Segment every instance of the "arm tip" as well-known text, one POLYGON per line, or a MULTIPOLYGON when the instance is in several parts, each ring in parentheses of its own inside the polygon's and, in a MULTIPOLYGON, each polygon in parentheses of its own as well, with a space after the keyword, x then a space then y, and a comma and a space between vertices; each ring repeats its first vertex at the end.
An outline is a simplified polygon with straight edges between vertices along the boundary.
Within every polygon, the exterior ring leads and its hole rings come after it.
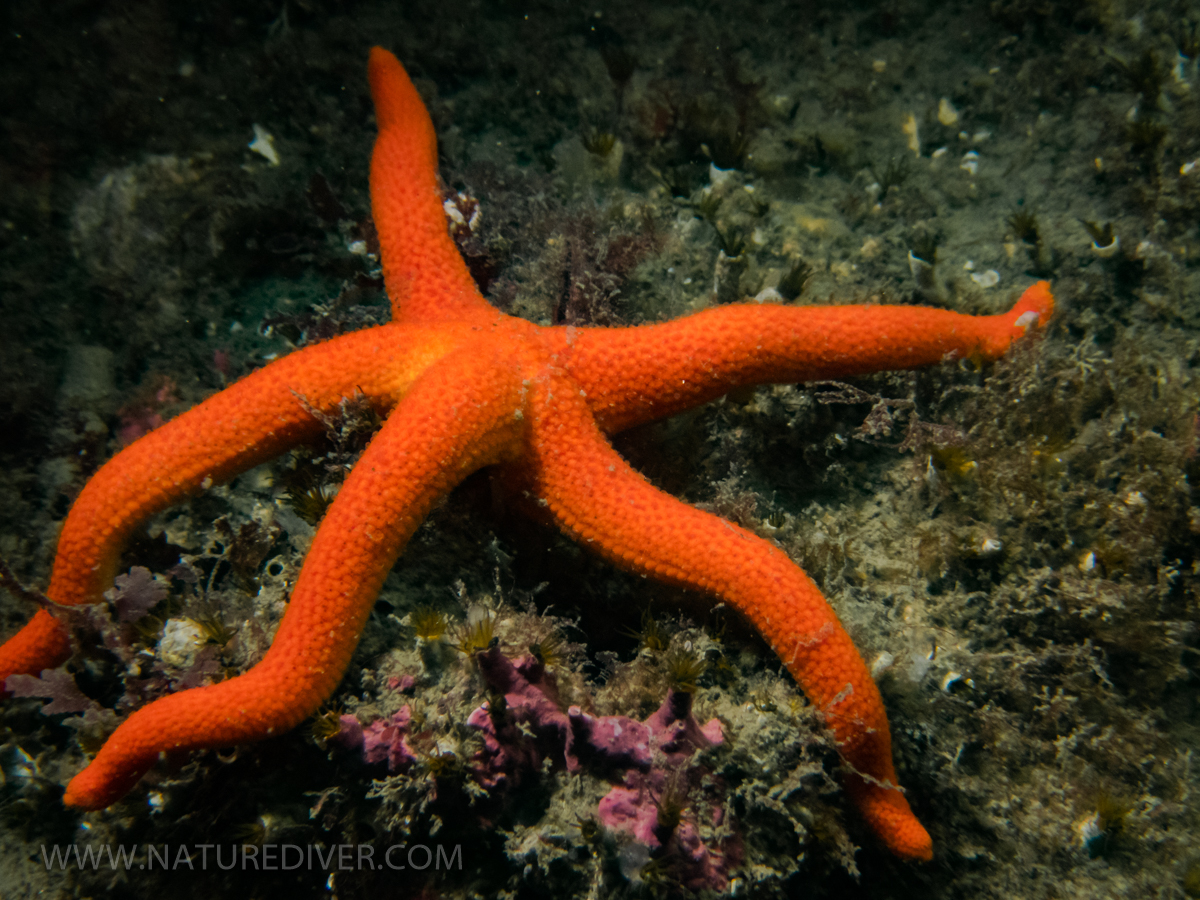
POLYGON ((1055 303, 1048 281, 1040 281, 1026 289, 1009 315, 1014 315, 1014 326, 1020 329, 1019 334, 1023 334, 1031 328, 1043 327, 1053 313, 1055 303))

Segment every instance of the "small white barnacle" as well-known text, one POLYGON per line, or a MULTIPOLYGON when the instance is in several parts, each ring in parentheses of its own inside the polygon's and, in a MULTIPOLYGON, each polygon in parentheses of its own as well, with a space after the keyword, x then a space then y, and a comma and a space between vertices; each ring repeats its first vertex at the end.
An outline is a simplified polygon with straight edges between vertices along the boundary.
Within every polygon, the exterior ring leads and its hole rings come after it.
POLYGON ((949 671, 941 678, 940 687, 943 692, 949 692, 952 686, 963 679, 962 674, 956 671, 949 671))
POLYGON ((908 252, 908 262, 910 271, 919 289, 926 291, 933 290, 936 286, 933 264, 915 255, 910 248, 908 252))
POLYGON ((1090 853, 1097 842, 1103 838, 1104 831, 1101 825, 1099 812, 1094 812, 1076 822, 1074 827, 1079 840, 1082 847, 1090 853))
POLYGON ((1091 249, 1092 253, 1101 258, 1111 258, 1119 252, 1120 248, 1120 237, 1117 235, 1113 235, 1112 240, 1102 246, 1093 240, 1091 243, 1091 249))
POLYGON ((267 159, 271 165, 276 166, 280 165, 280 158, 273 144, 273 136, 258 124, 254 122, 253 127, 255 138, 248 145, 249 149, 267 159))

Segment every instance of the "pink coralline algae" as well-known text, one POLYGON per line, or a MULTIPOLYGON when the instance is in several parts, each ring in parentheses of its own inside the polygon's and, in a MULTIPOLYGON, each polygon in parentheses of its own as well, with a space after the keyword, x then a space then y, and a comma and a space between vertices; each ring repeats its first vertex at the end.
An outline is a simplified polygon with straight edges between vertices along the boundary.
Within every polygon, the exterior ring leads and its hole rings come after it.
POLYGON ((484 788, 516 787, 525 771, 540 771, 542 760, 548 757, 565 763, 569 771, 575 771, 579 766, 572 753, 568 717, 559 709, 557 685, 553 675, 533 656, 524 657, 515 665, 502 654, 497 645, 476 654, 475 659, 484 678, 493 689, 503 695, 503 703, 484 703, 470 714, 466 723, 482 733, 484 748, 476 755, 475 778, 484 788))
POLYGON ((380 719, 363 726, 353 714, 343 714, 340 718, 341 729, 334 739, 348 749, 361 749, 366 763, 387 763, 389 772, 402 771, 418 759, 406 741, 412 718, 411 708, 407 704, 391 717, 380 719))
POLYGON ((122 446, 126 446, 145 434, 161 426, 165 420, 162 414, 163 408, 177 402, 176 385, 172 379, 164 377, 152 391, 118 410, 119 425, 118 430, 118 438, 122 446))
MULTIPOLYGON (((700 816, 703 805, 694 801, 706 793, 706 788, 720 791, 721 784, 704 784, 716 781, 703 765, 689 766, 688 761, 694 752, 723 742, 721 723, 715 718, 701 727, 692 713, 692 694, 671 689, 661 707, 644 722, 631 724, 648 730, 653 764, 631 768, 598 804, 598 819, 606 828, 631 835, 652 853, 663 850, 678 862, 677 873, 684 886, 696 892, 705 888, 724 893, 728 885, 727 871, 740 859, 740 842, 732 833, 722 842, 704 842, 697 822, 682 814, 682 806, 690 807, 700 816)), ((722 825, 725 817, 721 803, 708 804, 710 823, 716 829, 722 825)), ((624 717, 604 717, 596 722, 624 717)))
MULTIPOLYGON (((412 721, 411 708, 406 704, 394 715, 376 720, 364 726, 354 714, 344 714, 339 717, 340 728, 332 740, 349 750, 362 750, 364 761, 371 764, 387 762, 389 772, 404 771, 417 757, 407 742, 412 721)), ((411 674, 389 677, 387 684, 392 691, 403 694, 411 693, 417 681, 411 674)))
POLYGON ((720 791, 721 786, 703 764, 689 765, 694 752, 723 743, 722 725, 716 718, 701 726, 692 713, 692 693, 670 689, 662 706, 643 723, 624 716, 590 716, 574 705, 565 713, 558 707, 558 690, 552 674, 534 657, 526 656, 513 663, 496 646, 475 655, 482 675, 492 688, 503 695, 503 701, 479 706, 470 716, 467 724, 480 730, 485 745, 475 758, 475 778, 486 788, 515 788, 524 773, 537 773, 546 758, 574 773, 584 767, 616 782, 598 806, 598 820, 610 830, 625 834, 644 847, 648 856, 660 856, 674 863, 679 880, 692 891, 708 888, 722 892, 727 886, 727 872, 740 856, 740 843, 731 833, 724 841, 705 844, 694 816, 707 807, 709 822, 715 829, 723 823, 722 805, 697 802, 701 796, 720 791))

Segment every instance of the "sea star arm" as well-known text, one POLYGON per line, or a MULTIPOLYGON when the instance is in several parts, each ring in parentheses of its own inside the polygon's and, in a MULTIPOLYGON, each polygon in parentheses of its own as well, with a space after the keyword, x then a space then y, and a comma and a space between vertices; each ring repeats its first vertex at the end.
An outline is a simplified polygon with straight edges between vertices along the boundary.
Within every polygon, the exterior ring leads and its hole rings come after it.
POLYGON ((924 307, 869 305, 802 307, 745 304, 720 307, 669 322, 635 328, 587 328, 558 330, 559 353, 568 372, 581 384, 602 430, 609 433, 682 411, 723 394, 740 385, 774 382, 796 382, 926 366, 950 356, 996 359, 1030 328, 1045 324, 1053 309, 1053 298, 1045 281, 1031 286, 1008 313, 990 316, 973 316, 924 307))
MULTIPOLYGON (((98 601, 113 580, 121 551, 134 529, 153 514, 277 455, 289 447, 319 434, 322 426, 309 410, 333 411, 340 400, 360 389, 370 392, 385 411, 413 380, 432 340, 419 330, 391 328, 354 333, 293 353, 266 366, 134 442, 106 463, 80 492, 63 526, 47 595, 59 605, 98 601), (414 362, 398 366, 394 357, 407 351, 414 362), (363 367, 364 360, 376 361, 375 367, 363 367)), ((51 614, 41 609, 22 630, 0 646, 0 690, 8 675, 18 672, 36 672, 59 665, 71 652, 65 632, 51 614)))
POLYGON ((527 488, 567 533, 625 569, 719 596, 742 613, 762 633, 809 698, 822 710, 850 769, 846 780, 849 794, 872 829, 892 851, 906 858, 931 859, 933 844, 901 793, 893 765, 889 727, 880 694, 856 648, 815 584, 776 546, 725 520, 687 505, 652 486, 617 454, 600 431, 582 399, 566 378, 535 399, 527 488))
POLYGON ((392 304, 394 322, 432 322, 453 320, 492 321, 498 312, 482 298, 448 230, 438 182, 436 134, 425 106, 403 67, 392 53, 375 46, 369 57, 368 74, 379 127, 370 172, 372 213, 382 250, 385 285, 392 304))
POLYGON ((423 376, 397 406, 354 467, 318 529, 282 621, 265 657, 245 674, 211 686, 172 693, 134 712, 110 737, 93 761, 69 783, 63 802, 87 809, 103 808, 123 796, 162 753, 227 746, 287 732, 317 709, 339 682, 384 580, 401 550, 436 501, 474 469, 511 457, 520 447, 524 390, 518 368, 494 353, 471 348, 454 353, 423 376))

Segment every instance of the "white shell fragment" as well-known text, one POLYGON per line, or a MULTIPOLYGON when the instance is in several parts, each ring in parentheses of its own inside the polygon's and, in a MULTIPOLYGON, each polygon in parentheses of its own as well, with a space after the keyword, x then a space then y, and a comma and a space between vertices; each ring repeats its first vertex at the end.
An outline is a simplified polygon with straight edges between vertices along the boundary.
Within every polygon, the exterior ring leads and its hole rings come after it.
POLYGON ((970 277, 973 282, 980 287, 986 289, 996 286, 1000 280, 1000 275, 995 269, 989 269, 982 272, 975 272, 971 273, 970 277))
POLYGON ((443 210, 447 217, 456 225, 465 226, 468 222, 452 198, 445 200, 443 204, 443 210))
POLYGON ((206 640, 201 626, 191 619, 183 618, 173 618, 168 620, 163 629, 163 634, 160 640, 158 650, 161 659, 169 665, 183 668, 194 663, 196 654, 204 645, 206 640))
POLYGON ((253 127, 255 136, 254 140, 248 144, 248 148, 252 151, 259 154, 268 160, 271 165, 276 166, 280 165, 280 158, 273 144, 273 136, 258 124, 254 122, 253 127))
POLYGON ((787 301, 782 294, 774 287, 767 287, 758 293, 753 299, 755 303, 783 303, 787 301))
POLYGON ((979 163, 979 154, 975 151, 967 151, 963 156, 959 167, 972 175, 977 174, 979 163))

